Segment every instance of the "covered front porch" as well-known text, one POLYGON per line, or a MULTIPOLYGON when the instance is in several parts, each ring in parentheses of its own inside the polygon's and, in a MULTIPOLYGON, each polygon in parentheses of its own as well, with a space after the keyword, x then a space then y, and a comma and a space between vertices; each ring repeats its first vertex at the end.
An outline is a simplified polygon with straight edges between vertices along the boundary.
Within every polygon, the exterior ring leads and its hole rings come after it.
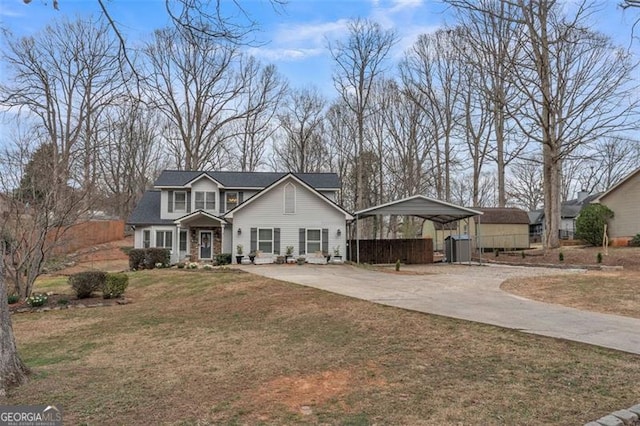
POLYGON ((199 210, 173 221, 176 225, 179 237, 177 250, 172 251, 172 262, 213 262, 217 255, 223 253, 224 241, 224 229, 231 226, 228 222, 221 218, 201 210, 199 210))

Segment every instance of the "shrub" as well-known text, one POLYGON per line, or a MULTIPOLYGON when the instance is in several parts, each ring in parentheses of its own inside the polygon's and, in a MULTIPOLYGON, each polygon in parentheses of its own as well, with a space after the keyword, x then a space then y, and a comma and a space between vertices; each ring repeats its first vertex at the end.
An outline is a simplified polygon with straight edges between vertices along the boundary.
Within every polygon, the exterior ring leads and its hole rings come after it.
POLYGON ((521 250, 521 257, 524 259, 526 256, 524 249, 522 252, 521 250))
POLYGON ((198 263, 194 262, 192 262, 188 264, 189 269, 197 269, 198 267, 198 263))
POLYGON ((637 234, 630 240, 629 245, 629 246, 636 247, 640 247, 640 233, 638 234, 637 234))
POLYGON ((68 305, 69 301, 68 299, 64 298, 60 299, 59 299, 57 303, 62 306, 64 306, 68 305))
POLYGON ((162 267, 170 265, 170 250, 165 248, 147 248, 145 249, 133 249, 129 251, 129 266, 131 270, 144 269, 152 269, 156 267, 162 267))
POLYGON ((129 260, 129 267, 131 270, 144 269, 145 251, 147 249, 133 249, 128 252, 129 260))
POLYGON ((100 271, 87 271, 74 274, 69 277, 68 282, 76 294, 77 298, 79 299, 91 297, 92 293, 94 292, 103 290, 105 284, 107 273, 100 271))
POLYGON ((145 255, 145 268, 151 269, 159 263, 165 266, 170 264, 170 250, 165 248, 147 248, 145 255))
POLYGON ((216 256, 216 261, 218 265, 224 265, 231 264, 231 261, 232 257, 231 253, 222 253, 217 255, 216 256))
POLYGON ((576 221, 576 237, 594 246, 600 246, 603 242, 603 238, 604 226, 608 220, 614 217, 614 213, 606 206, 599 204, 591 204, 582 209, 576 221))
POLYGON ((17 303, 20 299, 20 296, 16 294, 11 294, 13 295, 8 295, 7 300, 8 300, 8 304, 13 304, 17 303))
POLYGON ((106 277, 103 289, 102 290, 103 294, 103 298, 108 299, 113 298, 117 298, 123 295, 125 291, 128 286, 129 277, 125 274, 121 273, 108 273, 106 277))
POLYGON ((498 249, 494 249, 494 251, 495 257, 499 257, 499 251, 498 249))
POLYGON ((185 263, 182 262, 178 262, 180 263, 176 263, 178 264, 176 265, 178 269, 184 269, 185 267, 185 263))
POLYGON ((203 267, 204 270, 212 270, 214 269, 212 265, 208 264, 205 264, 203 267))
POLYGON ((31 307, 40 307, 46 304, 46 303, 48 299, 47 295, 43 294, 39 294, 37 295, 33 295, 29 297, 26 299, 26 303, 31 307))
POLYGON ((597 262, 598 264, 602 263, 603 258, 602 253, 598 252, 597 255, 597 262))
POLYGON ((559 252, 559 261, 562 262, 564 261, 564 256, 563 252, 559 252))
POLYGON ((400 271, 400 260, 398 259, 395 264, 395 269, 396 271, 400 271))

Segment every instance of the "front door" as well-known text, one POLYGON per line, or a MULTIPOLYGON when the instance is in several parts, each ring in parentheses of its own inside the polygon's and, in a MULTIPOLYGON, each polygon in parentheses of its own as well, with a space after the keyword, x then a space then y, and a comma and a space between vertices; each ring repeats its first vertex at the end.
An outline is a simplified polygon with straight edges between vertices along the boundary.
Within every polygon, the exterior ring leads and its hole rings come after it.
POLYGON ((199 258, 203 260, 212 259, 212 231, 200 231, 200 251, 199 258))

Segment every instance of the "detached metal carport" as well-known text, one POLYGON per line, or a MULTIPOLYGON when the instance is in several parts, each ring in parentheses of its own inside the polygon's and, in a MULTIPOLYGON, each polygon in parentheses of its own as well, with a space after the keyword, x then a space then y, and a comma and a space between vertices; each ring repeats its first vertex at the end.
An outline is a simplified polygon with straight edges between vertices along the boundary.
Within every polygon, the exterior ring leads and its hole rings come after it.
POLYGON ((475 216, 480 216, 484 213, 472 209, 420 195, 415 195, 410 197, 361 210, 354 213, 356 228, 356 255, 357 263, 360 263, 360 249, 359 245, 360 235, 360 230, 358 224, 359 219, 375 216, 393 215, 400 216, 413 216, 418 217, 442 224, 458 221, 475 216))

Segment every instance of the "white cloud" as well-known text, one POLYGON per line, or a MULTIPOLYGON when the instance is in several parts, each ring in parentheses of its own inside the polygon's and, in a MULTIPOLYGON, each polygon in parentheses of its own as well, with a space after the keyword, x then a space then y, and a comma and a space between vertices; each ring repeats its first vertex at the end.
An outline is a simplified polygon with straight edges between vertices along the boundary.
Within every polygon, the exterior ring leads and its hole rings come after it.
POLYGON ((13 18, 17 17, 21 17, 24 16, 24 13, 15 11, 16 10, 11 10, 6 7, 6 5, 1 5, 0 3, 0 16, 13 18))
POLYGON ((389 10, 389 12, 393 13, 401 11, 408 9, 413 9, 418 8, 423 6, 424 2, 423 0, 392 0, 392 6, 389 10))
POLYGON ((273 41, 277 44, 312 44, 316 46, 320 46, 324 45, 325 38, 329 38, 338 37, 347 32, 348 19, 338 19, 340 20, 317 23, 305 23, 283 26, 277 29, 273 41))
POLYGON ((270 62, 285 61, 295 61, 304 60, 312 57, 321 55, 325 53, 324 48, 266 48, 253 48, 248 50, 249 53, 257 58, 261 58, 270 62))

